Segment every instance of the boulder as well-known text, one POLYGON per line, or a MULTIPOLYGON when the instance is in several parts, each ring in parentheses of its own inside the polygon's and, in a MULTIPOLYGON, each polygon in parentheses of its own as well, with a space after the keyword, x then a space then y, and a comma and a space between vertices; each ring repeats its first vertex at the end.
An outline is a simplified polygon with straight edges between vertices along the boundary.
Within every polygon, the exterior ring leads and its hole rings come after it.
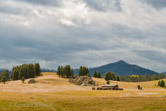
POLYGON ((27 82, 30 84, 36 83, 35 79, 31 79, 27 82))
POLYGON ((94 80, 93 81, 91 77, 87 76, 75 76, 75 77, 68 80, 70 81, 68 82, 73 83, 77 85, 85 86, 89 86, 93 85, 94 86, 95 85, 95 81, 94 80))

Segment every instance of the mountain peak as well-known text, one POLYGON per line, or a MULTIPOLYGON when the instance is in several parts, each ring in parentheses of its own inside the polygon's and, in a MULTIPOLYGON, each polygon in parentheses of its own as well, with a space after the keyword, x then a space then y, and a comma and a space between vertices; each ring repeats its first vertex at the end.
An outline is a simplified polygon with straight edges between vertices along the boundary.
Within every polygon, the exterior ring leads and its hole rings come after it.
POLYGON ((149 75, 155 74, 159 74, 156 72, 142 67, 132 64, 130 64, 122 60, 119 60, 119 61, 112 63, 97 67, 93 68, 89 68, 90 75, 91 73, 92 75, 94 71, 102 72, 101 73, 103 76, 106 72, 110 71, 114 72, 118 75, 132 75, 130 74, 140 75, 151 74, 149 75))
POLYGON ((115 63, 119 63, 128 64, 128 63, 122 60, 119 61, 115 63))

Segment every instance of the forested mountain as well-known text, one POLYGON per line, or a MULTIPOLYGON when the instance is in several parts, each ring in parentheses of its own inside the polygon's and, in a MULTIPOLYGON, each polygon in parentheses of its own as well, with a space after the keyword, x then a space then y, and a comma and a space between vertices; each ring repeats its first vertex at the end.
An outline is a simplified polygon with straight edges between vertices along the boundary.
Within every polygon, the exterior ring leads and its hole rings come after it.
POLYGON ((164 72, 162 73, 166 75, 166 72, 164 72))
MULTIPOLYGON (((112 63, 98 67, 94 68, 89 68, 89 72, 91 75, 95 72, 93 71, 97 71, 101 73, 101 75, 103 75, 107 72, 109 71, 113 72, 118 75, 132 75, 130 74, 134 75, 132 74, 139 75, 143 75, 148 74, 152 75, 154 74, 158 74, 158 72, 153 71, 139 66, 127 63, 127 62, 120 60, 122 61, 120 61, 113 63, 112 63)), ((73 73, 78 74, 78 69, 77 69, 73 71, 75 72, 73 73)))

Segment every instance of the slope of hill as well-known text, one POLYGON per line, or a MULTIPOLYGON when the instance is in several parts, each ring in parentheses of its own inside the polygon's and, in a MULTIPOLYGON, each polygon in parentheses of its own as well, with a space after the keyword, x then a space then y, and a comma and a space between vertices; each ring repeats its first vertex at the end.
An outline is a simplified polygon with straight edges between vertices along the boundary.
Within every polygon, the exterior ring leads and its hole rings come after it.
POLYGON ((164 74, 166 75, 166 72, 161 73, 164 74))
MULTIPOLYGON (((28 79, 26 79, 24 83, 20 80, 6 82, 6 84, 0 83, 0 107, 1 111, 7 111, 11 109, 13 111, 22 111, 23 108, 26 111, 30 111, 35 109, 35 111, 79 111, 83 109, 86 111, 93 111, 91 110, 100 111, 128 111, 130 108, 130 111, 143 111, 141 110, 148 111, 165 111, 166 107, 166 100, 165 96, 166 89, 155 86, 159 81, 142 82, 136 83, 129 82, 125 82, 111 81, 111 84, 117 84, 125 90, 121 91, 111 91, 99 90, 94 91, 91 86, 79 86, 69 83, 69 80, 66 78, 60 78, 56 73, 50 72, 43 72, 41 76, 35 78, 36 82, 35 84, 28 84, 28 79), (143 90, 137 90, 137 86, 139 83, 143 88, 143 90)), ((105 79, 99 78, 93 78, 97 84, 102 85, 106 83, 105 79)))
MULTIPOLYGON (((94 68, 89 68, 89 71, 91 75, 92 75, 94 71, 98 71, 101 72, 102 75, 109 71, 115 72, 117 75, 128 75, 132 74, 141 75, 150 74, 150 75, 154 74, 158 74, 157 72, 147 69, 141 67, 136 65, 125 63, 127 62, 120 60, 122 61, 120 61, 113 63, 112 63, 98 67, 94 68)), ((75 72, 75 74, 78 74, 78 69, 76 69, 75 72)))

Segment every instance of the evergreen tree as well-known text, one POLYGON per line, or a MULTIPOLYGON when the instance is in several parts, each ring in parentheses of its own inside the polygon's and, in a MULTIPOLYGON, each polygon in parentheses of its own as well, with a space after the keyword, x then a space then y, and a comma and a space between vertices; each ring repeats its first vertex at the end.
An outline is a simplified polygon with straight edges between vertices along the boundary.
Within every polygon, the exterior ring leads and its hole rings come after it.
POLYGON ((38 76, 39 76, 41 71, 40 70, 40 64, 39 63, 35 63, 34 67, 35 75, 38 76))
POLYGON ((83 76, 83 71, 82 73, 83 69, 81 65, 79 71, 79 76, 83 76))
POLYGON ((67 78, 71 77, 71 70, 70 65, 68 65, 64 67, 64 74, 67 78))
POLYGON ((7 77, 5 76, 3 76, 2 81, 5 85, 6 80, 7 82, 7 77))
POLYGON ((116 79, 115 74, 115 73, 109 71, 109 72, 106 73, 104 78, 106 79, 104 80, 115 80, 116 79))
POLYGON ((89 69, 87 67, 81 66, 80 67, 79 72, 79 76, 87 76, 89 73, 89 69))
POLYGON ((120 76, 117 76, 116 79, 118 81, 120 81, 120 76))
MULTIPOLYGON (((23 76, 25 79, 31 78, 35 78, 34 77, 39 75, 40 73, 40 67, 39 63, 35 63, 37 64, 24 64, 20 66, 13 67, 11 75, 11 79, 14 80, 21 80, 23 76)), ((8 73, 7 71, 6 73, 8 73)))
POLYGON ((100 72, 97 72, 97 78, 101 78, 101 76, 100 72))
POLYGON ((93 75, 93 77, 97 78, 97 75, 98 77, 96 70, 93 75))
POLYGON ((64 77, 64 70, 63 65, 62 67, 61 65, 60 72, 61 77, 64 77))
POLYGON ((62 67, 58 66, 57 73, 60 77, 61 74, 61 68, 62 67))
POLYGON ((72 67, 71 72, 71 76, 73 76, 74 75, 74 71, 72 67))
POLYGON ((106 81, 110 80, 109 75, 109 73, 106 73, 104 77, 106 81))
POLYGON ((165 81, 163 80, 161 80, 161 86, 160 84, 161 87, 165 87, 165 81))
POLYGON ((158 86, 161 86, 161 81, 158 81, 158 86))

